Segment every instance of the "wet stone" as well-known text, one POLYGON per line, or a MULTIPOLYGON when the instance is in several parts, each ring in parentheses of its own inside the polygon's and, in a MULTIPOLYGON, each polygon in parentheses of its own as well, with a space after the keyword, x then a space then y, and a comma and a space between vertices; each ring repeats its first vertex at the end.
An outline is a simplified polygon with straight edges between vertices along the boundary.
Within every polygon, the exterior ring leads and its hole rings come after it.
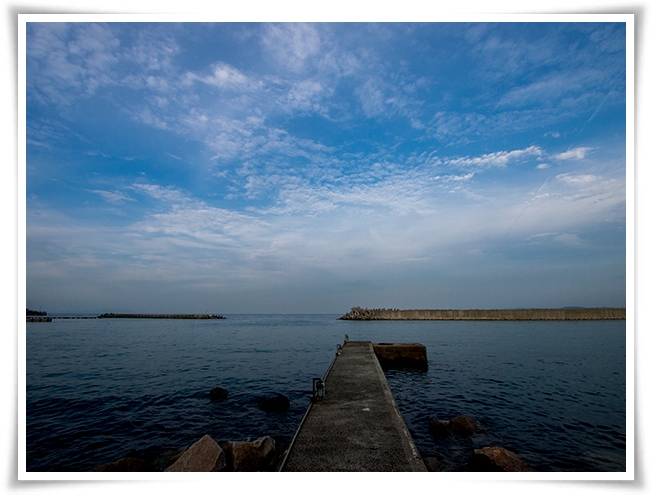
POLYGON ((214 401, 226 399, 228 395, 228 391, 224 388, 218 386, 211 388, 210 395, 210 399, 214 401))

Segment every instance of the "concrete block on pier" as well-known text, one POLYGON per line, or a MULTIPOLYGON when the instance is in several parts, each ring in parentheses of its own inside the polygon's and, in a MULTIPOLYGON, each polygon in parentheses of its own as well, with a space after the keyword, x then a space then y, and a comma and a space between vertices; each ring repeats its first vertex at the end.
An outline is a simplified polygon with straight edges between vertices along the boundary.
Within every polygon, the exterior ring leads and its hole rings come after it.
POLYGON ((413 368, 423 370, 428 370, 428 365, 426 347, 418 343, 373 343, 373 349, 380 364, 384 369, 397 368, 413 368))

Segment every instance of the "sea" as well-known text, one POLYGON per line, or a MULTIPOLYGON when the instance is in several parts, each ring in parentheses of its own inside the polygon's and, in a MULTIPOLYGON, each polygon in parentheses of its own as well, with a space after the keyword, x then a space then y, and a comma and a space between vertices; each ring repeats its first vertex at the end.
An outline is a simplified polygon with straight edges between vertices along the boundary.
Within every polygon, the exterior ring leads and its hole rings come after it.
POLYGON ((160 458, 178 452, 207 434, 216 440, 247 441, 271 435, 279 446, 289 443, 308 405, 312 391, 312 379, 323 377, 345 338, 378 342, 419 342, 427 347, 429 370, 387 370, 385 374, 401 414, 422 457, 436 457, 446 471, 468 471, 468 455, 476 448, 499 445, 512 451, 538 472, 626 472, 626 321, 341 321, 338 315, 226 315, 224 320, 106 319, 56 319, 48 323, 26 323, 26 471, 85 472, 123 457, 160 458), (478 422, 479 431, 471 437, 436 439, 427 432, 430 419, 448 420, 463 413, 478 422), (258 406, 258 398, 281 393, 291 400, 287 412, 263 412, 258 406), (208 394, 215 385, 229 390, 227 399, 213 402, 208 394))

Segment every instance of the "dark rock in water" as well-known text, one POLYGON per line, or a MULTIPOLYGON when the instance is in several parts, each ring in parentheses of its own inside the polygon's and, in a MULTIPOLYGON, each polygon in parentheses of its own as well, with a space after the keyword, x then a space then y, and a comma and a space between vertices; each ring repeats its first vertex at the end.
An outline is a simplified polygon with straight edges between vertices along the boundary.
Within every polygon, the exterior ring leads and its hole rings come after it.
POLYGON ((259 408, 266 412, 286 412, 290 407, 290 403, 289 399, 285 396, 281 394, 277 394, 269 397, 261 397, 257 399, 257 401, 259 408))
POLYGON ((522 461, 516 454, 502 447, 485 447, 485 448, 473 450, 469 460, 470 467, 474 471, 507 472, 531 472, 535 470, 522 461))
POLYGON ((477 423, 471 418, 466 415, 462 415, 456 417, 452 419, 448 422, 448 426, 452 433, 456 435, 463 436, 471 436, 476 432, 477 428, 477 423))
POLYGON ((97 467, 94 471, 97 472, 142 472, 149 471, 149 463, 143 459, 126 457, 113 462, 104 464, 97 467))
POLYGON ((210 394, 210 399, 213 400, 222 400, 227 398, 228 394, 228 390, 225 389, 221 387, 216 386, 211 389, 210 394))
POLYGON ((233 471, 240 472, 268 471, 274 458, 275 450, 275 441, 273 438, 266 436, 251 442, 226 442, 224 449, 226 456, 228 465, 232 467, 233 471))
POLYGON ((208 435, 204 435, 201 439, 188 448, 178 459, 177 461, 165 470, 165 472, 211 472, 222 471, 226 466, 225 454, 221 447, 208 435))
POLYGON ((428 425, 428 430, 430 434, 436 437, 444 437, 451 436, 452 432, 449 427, 449 421, 443 421, 436 419, 432 419, 428 425))
POLYGON ((460 415, 448 421, 444 421, 436 419, 431 420, 428 425, 428 429, 430 434, 436 437, 446 437, 451 435, 464 436, 471 436, 476 432, 478 425, 474 420, 466 415, 460 415))

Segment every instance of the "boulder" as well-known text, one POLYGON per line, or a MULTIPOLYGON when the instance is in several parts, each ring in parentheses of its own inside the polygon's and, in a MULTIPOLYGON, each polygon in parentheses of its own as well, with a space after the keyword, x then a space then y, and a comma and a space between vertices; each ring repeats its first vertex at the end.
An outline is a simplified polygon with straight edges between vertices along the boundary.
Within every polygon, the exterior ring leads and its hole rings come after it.
POLYGON ((284 459, 286 455, 290 445, 289 443, 285 443, 277 446, 275 453, 270 463, 268 471, 277 471, 284 459))
POLYGON ((530 472, 535 470, 522 461, 516 454, 502 447, 485 447, 485 448, 473 450, 469 460, 470 466, 473 471, 510 472, 530 472))
POLYGON ((273 460, 275 452, 275 441, 272 437, 265 436, 251 442, 226 442, 224 450, 227 457, 228 464, 232 467, 233 471, 240 472, 268 471, 273 460))
POLYGON ((466 415, 460 415, 448 421, 444 421, 436 419, 431 420, 428 425, 428 429, 430 434, 436 437, 446 437, 451 435, 462 436, 470 436, 474 434, 479 426, 477 424, 473 419, 466 415))
POLYGON ((285 396, 281 394, 277 394, 273 396, 263 397, 258 398, 257 400, 259 408, 266 412, 286 412, 290 407, 290 403, 289 399, 285 396))
POLYGON ((142 472, 149 471, 149 463, 143 459, 126 457, 113 462, 98 466, 94 471, 97 472, 142 472))
POLYGON ((404 368, 412 368, 424 371, 428 369, 427 353, 424 345, 417 343, 377 343, 372 345, 376 356, 383 369, 404 368))
POLYGON ((150 461, 150 467, 149 471, 158 472, 162 472, 176 462, 180 457, 188 448, 176 448, 174 449, 166 450, 159 453, 150 461))
POLYGON ((192 445, 170 466, 164 471, 169 472, 212 472, 224 470, 226 463, 224 451, 209 435, 204 435, 201 439, 192 445))
POLYGON ((452 432, 449 427, 449 422, 436 419, 432 419, 428 425, 428 430, 430 434, 436 437, 444 437, 451 436, 452 432))
POLYGON ((476 432, 477 428, 477 423, 471 418, 466 415, 462 415, 456 417, 452 419, 448 422, 448 426, 452 433, 456 435, 463 436, 471 436, 476 432))
POLYGON ((422 459, 425 466, 429 472, 440 472, 448 470, 443 462, 437 458, 433 457, 424 457, 422 459))
POLYGON ((221 387, 216 386, 211 389, 210 394, 210 399, 213 400, 221 400, 226 399, 228 395, 228 391, 225 389, 221 387))

